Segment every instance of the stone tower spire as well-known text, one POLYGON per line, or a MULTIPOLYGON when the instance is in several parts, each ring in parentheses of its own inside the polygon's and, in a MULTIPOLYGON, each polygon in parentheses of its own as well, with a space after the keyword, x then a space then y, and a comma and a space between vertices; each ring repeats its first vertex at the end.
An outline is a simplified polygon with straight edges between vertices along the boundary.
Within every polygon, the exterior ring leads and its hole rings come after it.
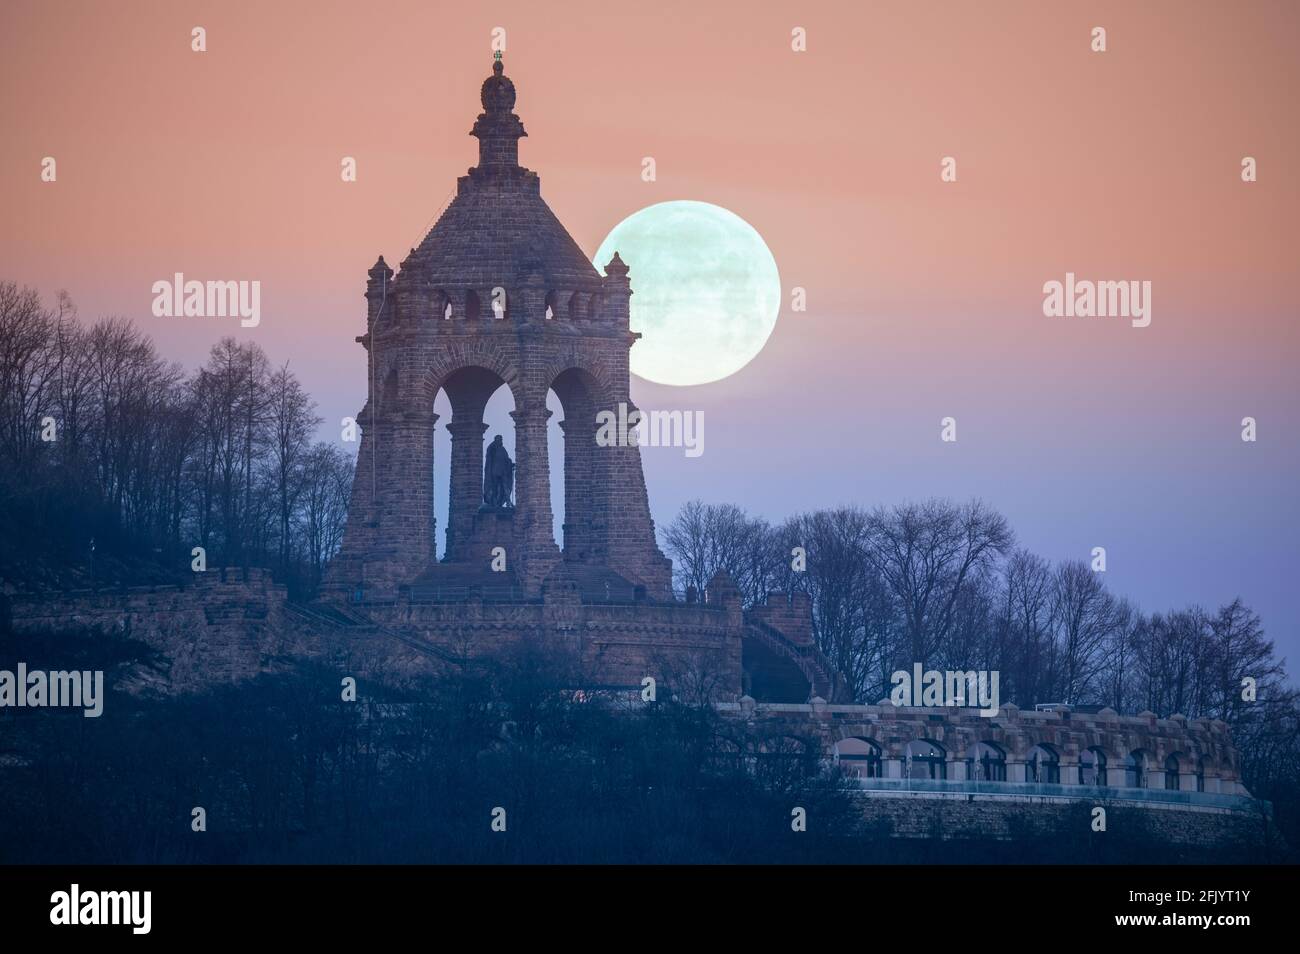
POLYGON ((542 198, 538 175, 518 165, 518 143, 525 130, 514 110, 516 91, 499 58, 481 91, 482 111, 471 129, 479 144, 479 164, 457 180, 457 193, 395 275, 382 258, 367 273, 367 334, 357 339, 370 350, 371 400, 355 418, 363 427, 345 539, 329 573, 336 593, 409 591, 428 600, 463 598, 469 589, 538 598, 549 581, 554 592, 574 585, 593 598, 611 594, 670 602, 671 564, 657 547, 638 445, 630 442, 607 446, 597 441, 598 416, 631 411, 628 353, 638 337, 628 329, 629 268, 615 255, 603 278, 542 198), (484 495, 486 410, 492 396, 504 385, 515 405, 502 437, 513 435, 513 506, 488 505, 484 495), (552 502, 548 398, 553 391, 563 412, 563 546, 558 544, 552 502), (451 407, 449 460, 434 461, 434 401, 441 392, 451 407), (447 482, 445 547, 439 555, 434 476, 447 482), (499 549, 506 553, 505 565, 494 568, 489 559, 499 549))
POLYGON ((514 84, 504 73, 503 63, 498 52, 493 63, 493 74, 484 81, 481 90, 481 101, 484 112, 479 115, 470 133, 479 140, 479 165, 470 174, 475 177, 519 176, 527 172, 518 165, 518 140, 527 134, 519 117, 512 111, 517 97, 514 84))

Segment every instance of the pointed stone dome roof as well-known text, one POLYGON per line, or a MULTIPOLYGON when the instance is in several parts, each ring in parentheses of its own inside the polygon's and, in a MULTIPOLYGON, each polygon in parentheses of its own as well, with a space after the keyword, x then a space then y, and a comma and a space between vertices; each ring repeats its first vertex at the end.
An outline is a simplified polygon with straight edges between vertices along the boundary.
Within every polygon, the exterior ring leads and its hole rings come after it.
POLYGON ((599 288, 601 279, 597 271, 538 192, 473 184, 459 193, 402 268, 401 277, 409 282, 413 276, 438 287, 488 288, 500 285, 510 290, 536 274, 548 288, 574 290, 599 288))
POLYGON ((518 116, 513 111, 516 92, 498 57, 480 93, 483 109, 470 134, 479 139, 479 164, 458 180, 458 193, 423 240, 402 265, 401 281, 416 281, 442 288, 488 288, 500 285, 508 289, 538 280, 553 290, 599 289, 601 276, 541 196, 538 174, 518 165, 518 139, 527 135, 518 116))

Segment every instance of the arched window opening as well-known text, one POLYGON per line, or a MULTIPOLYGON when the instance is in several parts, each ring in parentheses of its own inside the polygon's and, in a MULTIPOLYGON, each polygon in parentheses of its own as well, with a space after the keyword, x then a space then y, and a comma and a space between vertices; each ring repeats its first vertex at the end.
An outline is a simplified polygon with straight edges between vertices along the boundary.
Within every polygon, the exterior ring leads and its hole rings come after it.
POLYGON ((1165 790, 1179 790, 1181 786, 1180 769, 1180 760, 1177 753, 1173 753, 1167 757, 1164 764, 1165 770, 1165 790))
POLYGON ((1148 754, 1143 750, 1134 750, 1125 760, 1125 786, 1132 788, 1148 788, 1148 775, 1149 759, 1148 754))
POLYGON ((1005 754, 1001 748, 989 742, 977 742, 970 750, 966 759, 968 780, 977 781, 985 781, 1002 782, 1007 780, 1006 759, 1005 754))
POLYGON ((452 437, 448 426, 452 419, 452 406, 444 388, 439 388, 435 397, 433 408, 438 420, 434 428, 433 472, 431 478, 434 483, 431 509, 436 527, 442 531, 435 539, 435 559, 441 561, 446 557, 446 531, 449 525, 450 468, 452 437))
POLYGON ((562 425, 565 418, 563 406, 559 398, 553 389, 548 389, 546 401, 547 408, 551 413, 547 425, 547 445, 551 507, 552 511, 552 537, 562 542, 566 517, 567 498, 565 484, 566 440, 562 425))
MULTIPOLYGON (((433 403, 438 419, 434 434, 432 510, 443 533, 438 555, 445 562, 472 565, 492 585, 508 583, 513 567, 504 575, 491 572, 481 555, 490 551, 493 521, 484 516, 487 451, 499 435, 509 460, 517 465, 510 479, 501 482, 518 484, 518 475, 514 420, 510 413, 516 408, 512 388, 495 372, 480 366, 465 366, 443 381, 433 403)), ((463 588, 483 583, 471 574, 454 579, 442 573, 445 585, 463 588)), ((449 598, 450 589, 436 598, 449 598)), ((512 492, 506 502, 515 500, 512 492)))
MULTIPOLYGON (((588 563, 597 557, 601 543, 602 529, 609 519, 609 453, 598 444, 597 409, 603 405, 601 385, 589 372, 578 368, 568 368, 557 375, 551 383, 548 405, 553 411, 548 432, 551 452, 553 506, 565 561, 572 563, 588 563)), ((630 599, 634 597, 632 583, 615 575, 591 580, 597 596, 603 596, 607 584, 611 598, 630 599)))
POLYGON ((1103 787, 1107 785, 1107 762, 1105 754, 1098 748, 1090 748, 1080 753, 1079 768, 1079 784, 1103 787))
POLYGON ((909 742, 905 751, 905 774, 907 778, 916 779, 942 780, 946 778, 946 751, 932 740, 924 739, 909 742))
POLYGON ((1051 747, 1045 744, 1038 744, 1031 749, 1026 762, 1026 781, 1033 783, 1054 784, 1060 784, 1060 768, 1058 755, 1051 747))
POLYGON ((880 746, 871 740, 855 737, 836 742, 833 751, 834 763, 846 774, 862 778, 883 778, 881 751, 880 746))
MULTIPOLYGON (((508 495, 508 506, 514 506, 513 485, 517 479, 518 457, 516 449, 516 433, 512 413, 516 407, 513 394, 508 385, 503 383, 492 393, 483 410, 482 420, 486 427, 484 434, 484 452, 480 467, 485 469, 489 446, 499 437, 507 455, 515 467, 511 477, 508 495)), ((483 488, 480 494, 480 506, 486 506, 486 496, 489 492, 489 477, 485 472, 483 488)))
POLYGON ((481 310, 480 299, 478 295, 475 291, 471 290, 466 293, 465 300, 465 318, 470 319, 477 319, 481 317, 481 310))

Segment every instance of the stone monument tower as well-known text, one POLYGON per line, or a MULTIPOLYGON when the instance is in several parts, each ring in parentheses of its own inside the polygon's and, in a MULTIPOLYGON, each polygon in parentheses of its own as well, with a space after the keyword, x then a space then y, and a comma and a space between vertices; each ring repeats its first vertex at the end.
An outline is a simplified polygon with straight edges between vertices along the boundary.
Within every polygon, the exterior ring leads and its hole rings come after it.
POLYGON ((630 271, 616 253, 601 276, 541 197, 539 175, 518 164, 519 139, 527 134, 514 109, 517 92, 498 55, 481 91, 482 111, 470 132, 478 141, 478 164, 458 180, 456 196, 396 275, 381 256, 367 274, 367 332, 356 339, 368 352, 368 400, 356 418, 362 432, 345 539, 329 575, 334 592, 372 595, 405 586, 433 597, 463 589, 511 588, 523 599, 536 598, 552 577, 585 593, 630 593, 651 601, 671 599, 671 564, 657 548, 638 447, 597 445, 597 413, 633 407, 629 394, 629 351, 639 336, 629 330, 630 271), (484 410, 489 397, 504 383, 514 399, 513 500, 502 501, 497 473, 484 495, 484 410), (564 520, 561 545, 554 540, 547 438, 547 394, 553 389, 563 408, 564 520), (438 561, 434 504, 435 471, 448 467, 450 486, 445 556, 438 561), (434 460, 435 397, 441 389, 450 401, 451 460, 434 460))

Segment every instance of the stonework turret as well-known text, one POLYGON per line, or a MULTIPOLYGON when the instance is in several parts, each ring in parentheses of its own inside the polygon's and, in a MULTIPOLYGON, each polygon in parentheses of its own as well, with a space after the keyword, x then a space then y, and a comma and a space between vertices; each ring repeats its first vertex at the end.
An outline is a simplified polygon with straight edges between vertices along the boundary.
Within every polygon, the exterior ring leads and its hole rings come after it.
POLYGON ((394 274, 381 255, 375 264, 367 273, 368 277, 366 292, 368 327, 373 324, 380 313, 380 309, 385 306, 390 283, 394 274))
POLYGON ((626 328, 630 320, 630 299, 632 292, 628 277, 629 269, 616 251, 613 257, 605 267, 606 275, 602 283, 604 307, 604 318, 626 328))

